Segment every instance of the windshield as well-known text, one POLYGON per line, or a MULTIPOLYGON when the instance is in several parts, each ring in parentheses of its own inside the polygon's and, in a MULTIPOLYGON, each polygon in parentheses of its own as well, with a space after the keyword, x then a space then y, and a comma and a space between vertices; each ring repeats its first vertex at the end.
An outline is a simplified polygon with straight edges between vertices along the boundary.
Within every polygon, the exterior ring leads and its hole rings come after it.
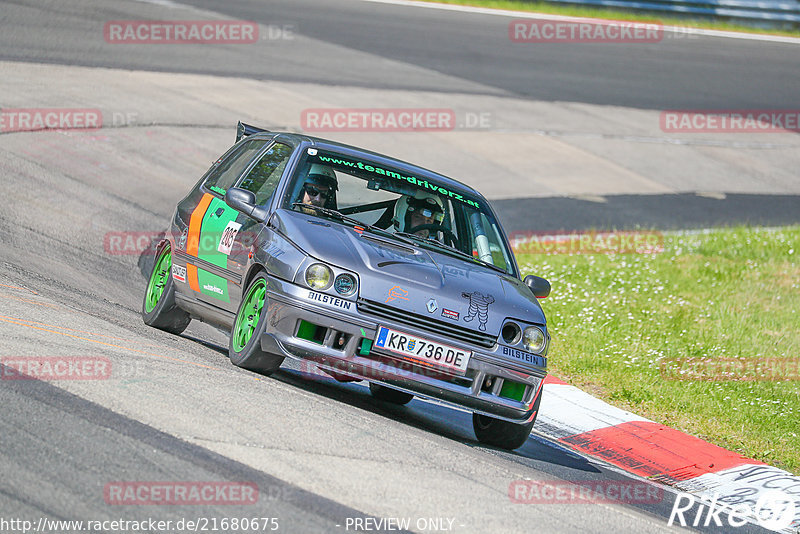
POLYGON ((360 158, 308 148, 290 183, 283 207, 347 223, 359 223, 380 234, 388 233, 406 241, 411 240, 420 246, 478 263, 486 264, 511 275, 515 275, 511 254, 492 214, 486 207, 485 200, 462 190, 452 190, 440 184, 436 179, 426 175, 412 176, 386 165, 360 158))

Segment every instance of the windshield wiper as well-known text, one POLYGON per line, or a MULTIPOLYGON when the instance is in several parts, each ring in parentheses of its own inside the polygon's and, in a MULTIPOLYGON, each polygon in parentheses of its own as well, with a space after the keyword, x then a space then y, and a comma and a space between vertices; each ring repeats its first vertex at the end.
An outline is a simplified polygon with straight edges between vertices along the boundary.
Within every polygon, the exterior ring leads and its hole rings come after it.
MULTIPOLYGON (((499 272, 507 275, 510 274, 506 269, 500 267, 489 262, 487 262, 478 258, 473 258, 473 260, 483 265, 493 269, 499 272)), ((466 255, 468 254, 464 253, 462 253, 466 255)))
POLYGON ((311 204, 307 204, 300 202, 294 202, 292 206, 299 207, 305 209, 310 209, 315 211, 338 219, 356 223, 361 224, 360 222, 347 216, 336 210, 315 205, 311 204))
POLYGON ((402 232, 397 232, 393 235, 399 235, 414 239, 414 240, 423 244, 428 244, 436 248, 442 248, 446 252, 451 252, 475 262, 482 264, 504 274, 509 274, 505 269, 475 257, 473 255, 449 245, 445 244, 440 241, 431 238, 427 238, 414 234, 402 232))
POLYGON ((428 242, 435 243, 439 244, 434 239, 428 238, 415 234, 404 232, 397 231, 392 234, 393 235, 408 238, 414 241, 426 243, 428 242))
POLYGON ((294 202, 293 206, 310 209, 341 221, 349 223, 371 231, 382 236, 395 237, 400 241, 413 245, 413 242, 402 238, 395 233, 392 233, 372 225, 368 224, 346 215, 336 210, 320 206, 305 204, 301 202, 294 202))

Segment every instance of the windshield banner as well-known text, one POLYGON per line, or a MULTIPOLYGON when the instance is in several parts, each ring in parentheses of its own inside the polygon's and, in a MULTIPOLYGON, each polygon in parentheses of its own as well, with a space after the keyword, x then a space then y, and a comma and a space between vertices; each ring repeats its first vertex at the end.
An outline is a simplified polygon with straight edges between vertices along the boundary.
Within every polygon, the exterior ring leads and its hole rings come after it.
POLYGON ((337 157, 319 155, 318 159, 320 163, 356 169, 378 175, 409 183, 423 189, 460 201, 476 208, 480 207, 478 202, 465 197, 461 194, 440 186, 425 179, 417 178, 414 176, 407 176, 398 172, 380 167, 370 163, 365 163, 358 161, 351 161, 337 157))

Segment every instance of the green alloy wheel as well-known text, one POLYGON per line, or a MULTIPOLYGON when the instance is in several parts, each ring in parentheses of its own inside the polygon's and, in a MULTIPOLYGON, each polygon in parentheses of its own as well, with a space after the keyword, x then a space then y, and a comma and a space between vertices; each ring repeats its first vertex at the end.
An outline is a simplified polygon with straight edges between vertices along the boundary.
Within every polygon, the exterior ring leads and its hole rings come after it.
POLYGON ((144 297, 141 311, 143 320, 147 325, 176 334, 183 332, 191 321, 189 314, 176 306, 174 295, 174 281, 171 275, 172 261, 171 249, 168 243, 162 247, 157 254, 153 269, 148 282, 144 297))
POLYGON ((153 311, 162 295, 166 284, 170 274, 172 259, 170 247, 164 247, 155 264, 149 281, 145 298, 145 311, 149 313, 153 311))
POLYGON ((231 362, 235 365, 267 375, 278 369, 283 361, 284 357, 268 353, 261 349, 261 337, 265 329, 268 304, 267 294, 268 278, 264 272, 260 272, 252 280, 244 293, 244 297, 239 306, 231 333, 229 345, 229 355, 231 362))
POLYGON ((254 333, 259 319, 263 310, 266 298, 266 280, 263 278, 258 278, 251 285, 243 302, 241 308, 237 317, 232 336, 232 346, 235 352, 241 352, 251 339, 254 333))

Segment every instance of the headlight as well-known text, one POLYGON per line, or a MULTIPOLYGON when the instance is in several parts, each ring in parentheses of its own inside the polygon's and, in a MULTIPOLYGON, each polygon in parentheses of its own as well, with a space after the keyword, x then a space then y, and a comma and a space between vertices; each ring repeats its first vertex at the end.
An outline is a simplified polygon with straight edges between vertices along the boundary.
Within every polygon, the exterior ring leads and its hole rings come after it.
POLYGON ((355 277, 349 274, 344 273, 339 275, 335 278, 334 285, 336 292, 344 296, 349 296, 355 293, 357 286, 355 277))
POLYGON ((533 353, 539 353, 544 350, 546 343, 546 339, 542 330, 536 327, 530 326, 525 329, 523 335, 523 344, 526 350, 533 353))
POLYGON ((308 267, 305 273, 305 280, 309 287, 316 290, 324 290, 330 287, 333 278, 331 269, 327 266, 319 262, 308 267))
POLYGON ((504 342, 509 345, 513 345, 519 342, 521 334, 521 330, 519 326, 515 323, 509 321, 502 326, 501 335, 504 342))

